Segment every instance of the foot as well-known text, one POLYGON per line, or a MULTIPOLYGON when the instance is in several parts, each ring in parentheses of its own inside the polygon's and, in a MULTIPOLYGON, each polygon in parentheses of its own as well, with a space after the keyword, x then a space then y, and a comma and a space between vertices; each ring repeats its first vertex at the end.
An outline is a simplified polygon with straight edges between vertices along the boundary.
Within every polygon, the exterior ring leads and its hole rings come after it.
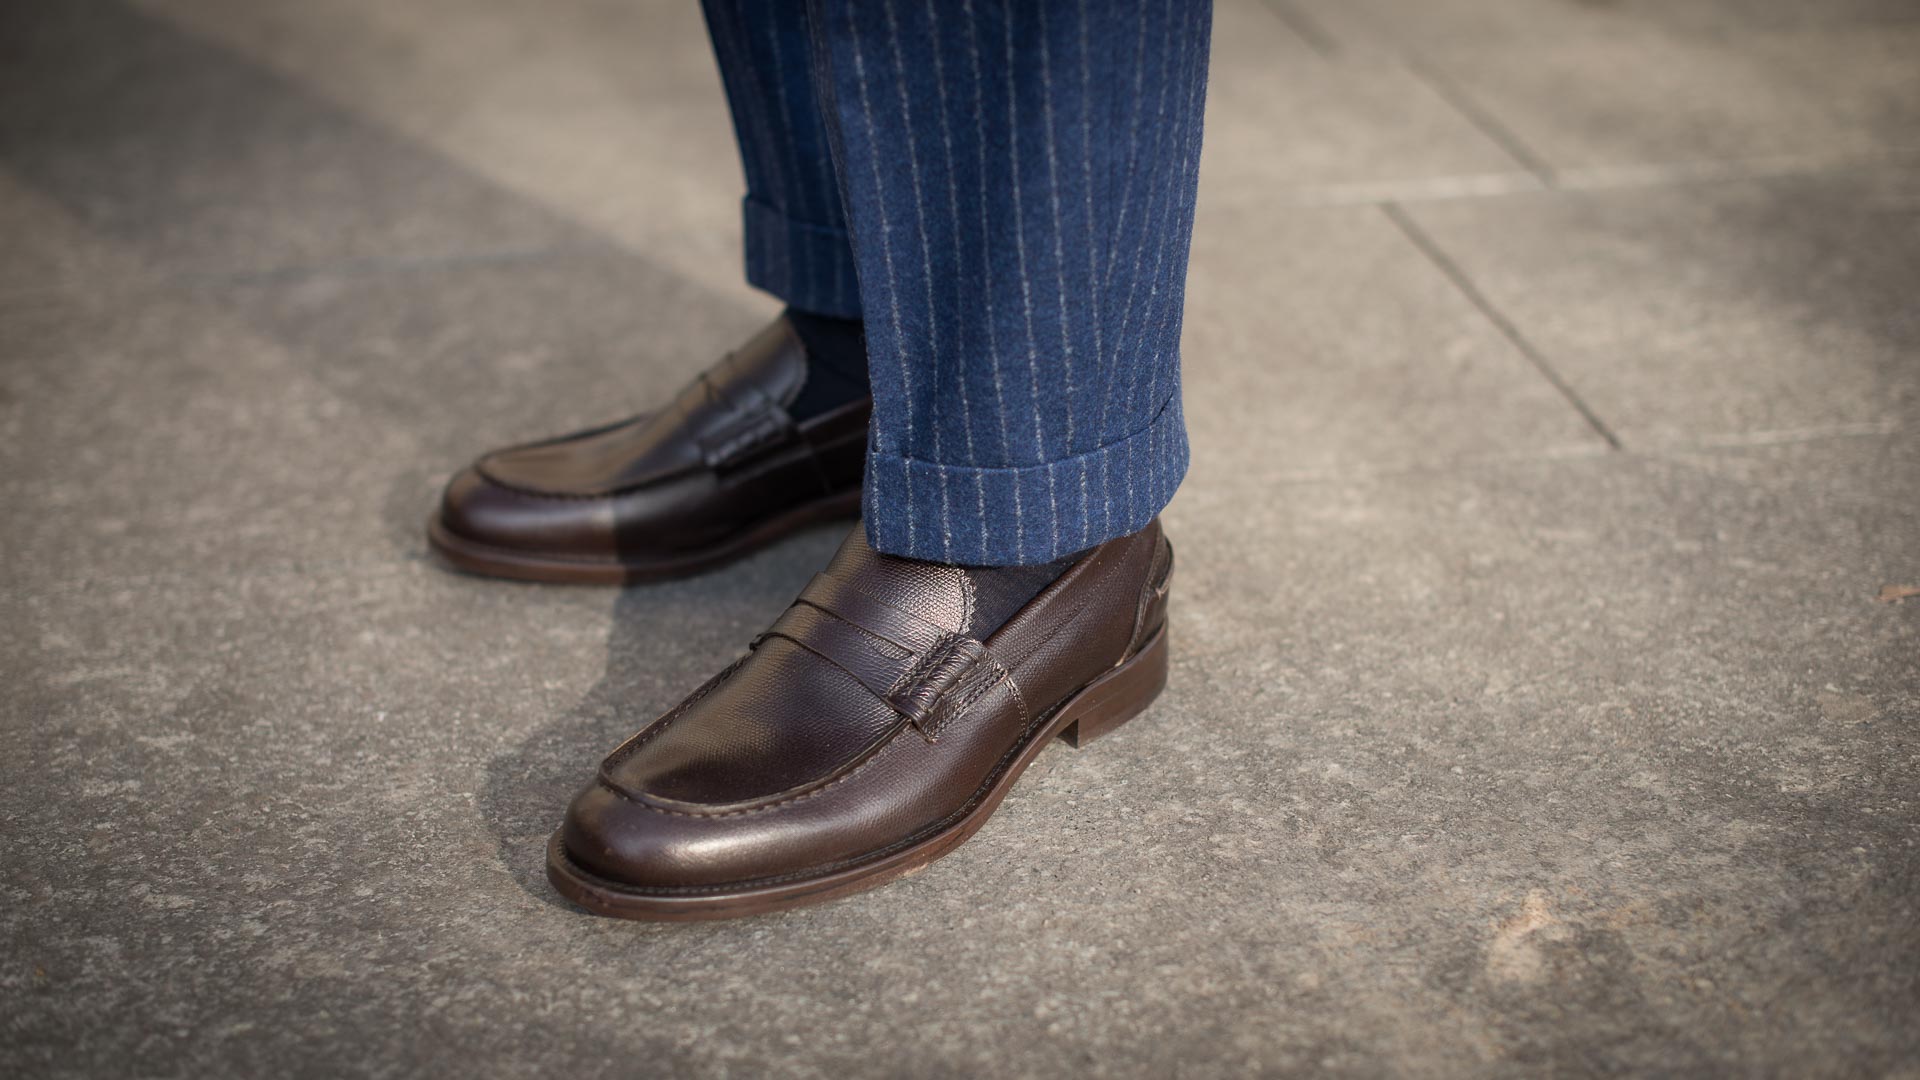
POLYGON ((1035 755, 1056 735, 1077 747, 1143 711, 1164 686, 1167 669, 1165 611, 1173 556, 1156 520, 1140 532, 1102 544, 1072 561, 1056 579, 1009 612, 1006 587, 980 585, 968 569, 878 555, 856 529, 830 564, 744 656, 619 748, 601 765, 596 781, 577 797, 548 848, 548 877, 565 896, 597 913, 637 919, 713 919, 785 909, 876 886, 950 852, 980 827, 1035 755))
POLYGON ((858 514, 870 401, 859 389, 822 396, 817 386, 796 410, 810 379, 808 348, 785 315, 700 377, 660 411, 569 436, 492 452, 452 478, 427 529, 434 552, 458 570, 534 581, 620 584, 688 575, 731 561, 811 523, 858 514))

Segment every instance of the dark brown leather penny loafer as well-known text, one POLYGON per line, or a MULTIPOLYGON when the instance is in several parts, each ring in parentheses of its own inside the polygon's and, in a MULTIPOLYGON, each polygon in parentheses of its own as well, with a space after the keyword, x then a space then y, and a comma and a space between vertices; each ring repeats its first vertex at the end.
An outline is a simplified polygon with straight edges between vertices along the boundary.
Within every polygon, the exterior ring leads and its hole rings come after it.
POLYGON ((491 452, 453 478, 427 528, 432 549, 454 568, 479 574, 548 582, 620 584, 688 575, 731 561, 812 523, 857 515, 870 407, 868 398, 800 422, 787 413, 808 373, 804 346, 783 317, 697 379, 659 412, 560 438, 491 452))
POLYGON ((548 877, 564 896, 597 913, 636 919, 714 919, 780 910, 870 888, 938 859, 978 830, 1031 760, 1057 735, 1078 747, 1140 713, 1163 690, 1168 668, 1165 622, 1172 553, 1156 520, 1142 531, 1093 548, 983 641, 967 635, 976 593, 963 569, 876 555, 857 528, 829 565, 743 657, 612 753, 548 845, 548 877))

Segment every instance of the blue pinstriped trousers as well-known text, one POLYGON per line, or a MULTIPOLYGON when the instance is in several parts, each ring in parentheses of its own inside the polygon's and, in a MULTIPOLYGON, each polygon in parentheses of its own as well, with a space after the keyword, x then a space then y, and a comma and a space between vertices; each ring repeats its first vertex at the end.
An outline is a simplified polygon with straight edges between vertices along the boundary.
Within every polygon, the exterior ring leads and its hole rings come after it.
POLYGON ((1169 502, 1189 460, 1179 389, 1179 338, 1201 135, 1212 6, 1204 0, 703 0, 748 176, 744 218, 748 281, 804 311, 865 320, 875 409, 862 505, 869 541, 881 552, 944 562, 995 565, 1046 562, 1141 528, 1169 502))

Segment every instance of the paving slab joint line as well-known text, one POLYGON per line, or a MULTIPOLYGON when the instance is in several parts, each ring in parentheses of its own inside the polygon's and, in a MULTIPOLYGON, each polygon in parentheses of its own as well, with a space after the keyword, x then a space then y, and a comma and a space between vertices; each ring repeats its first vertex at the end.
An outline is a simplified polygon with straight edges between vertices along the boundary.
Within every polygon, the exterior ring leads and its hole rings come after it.
POLYGON ((1264 6, 1288 30, 1321 57, 1336 57, 1341 51, 1340 43, 1315 20, 1308 16, 1289 0, 1265 0, 1264 6))
POLYGON ((1383 212, 1407 237, 1540 373, 1587 422, 1594 431, 1615 451, 1625 449, 1620 438, 1584 401, 1567 381, 1559 375, 1544 356, 1470 279, 1463 269, 1432 240, 1396 202, 1380 203, 1383 212))
POLYGON ((1558 179, 1552 166, 1510 128, 1477 102, 1453 81, 1425 60, 1411 53, 1403 53, 1401 59, 1406 69, 1487 138, 1492 141, 1524 168, 1535 175, 1547 189, 1558 187, 1558 179))
POLYGON ((1904 434, 1910 429, 1898 420, 1878 420, 1795 428, 1736 432, 1696 437, 1692 440, 1662 446, 1662 450, 1692 452, 1722 449, 1742 449, 1795 444, 1839 438, 1868 438, 1904 434))
MULTIPOLYGON (((1695 186, 1819 178, 1890 168, 1909 169, 1920 164, 1920 150, 1883 149, 1834 156, 1798 155, 1585 167, 1555 172, 1551 186, 1534 171, 1518 167, 1506 172, 1442 175, 1380 181, 1352 181, 1278 188, 1277 199, 1289 207, 1341 207, 1499 199, 1548 192, 1576 195, 1642 190, 1674 190, 1695 186)), ((1263 206, 1271 204, 1277 195, 1262 191, 1263 206)), ((1216 192, 1209 204, 1234 201, 1216 192)))

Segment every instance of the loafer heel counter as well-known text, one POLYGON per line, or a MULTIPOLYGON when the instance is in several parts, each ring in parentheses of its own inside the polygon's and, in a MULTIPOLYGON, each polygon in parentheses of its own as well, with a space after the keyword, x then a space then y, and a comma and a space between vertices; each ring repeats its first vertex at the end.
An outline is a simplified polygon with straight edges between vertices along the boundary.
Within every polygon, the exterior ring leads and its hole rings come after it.
POLYGON ((1167 633, 1162 625, 1139 651, 1078 693, 1062 707, 1066 723, 1059 731, 1059 737, 1078 750, 1144 712, 1164 690, 1168 679, 1169 657, 1167 633))
POLYGON ((1149 640, 1166 625, 1171 579, 1174 567, 1173 547, 1162 532, 1156 539, 1156 548, 1146 581, 1141 592, 1134 622, 1134 630, 1125 655, 1132 656, 1141 651, 1149 640))
POLYGON ((1155 551, 1137 604, 1133 635, 1123 660, 1061 707, 1069 717, 1059 736, 1076 750, 1143 712, 1165 688, 1170 668, 1166 617, 1173 563, 1172 546, 1162 533, 1155 536, 1155 551))

